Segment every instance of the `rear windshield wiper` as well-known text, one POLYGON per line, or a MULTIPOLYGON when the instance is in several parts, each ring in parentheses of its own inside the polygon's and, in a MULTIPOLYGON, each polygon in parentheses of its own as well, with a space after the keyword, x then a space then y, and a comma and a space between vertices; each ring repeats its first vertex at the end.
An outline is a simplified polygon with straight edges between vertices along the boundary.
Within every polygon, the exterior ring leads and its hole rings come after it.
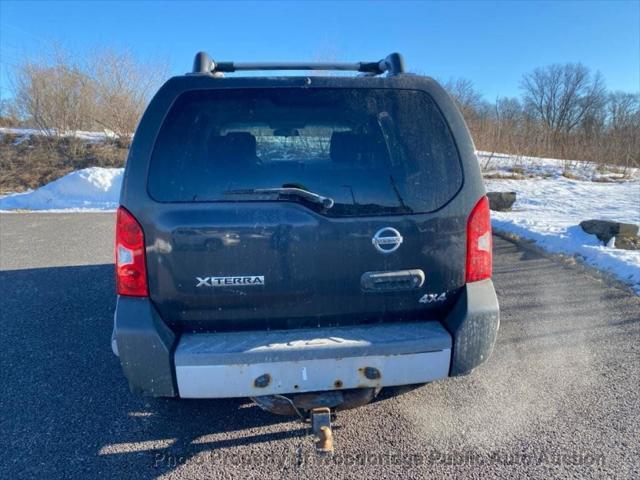
POLYGON ((307 190, 299 188, 287 187, 281 187, 277 188, 246 189, 230 190, 222 193, 226 195, 239 195, 262 196, 270 196, 277 195, 278 197, 283 196, 292 196, 304 199, 312 203, 315 203, 321 205, 326 209, 332 208, 335 202, 332 198, 323 196, 307 190))

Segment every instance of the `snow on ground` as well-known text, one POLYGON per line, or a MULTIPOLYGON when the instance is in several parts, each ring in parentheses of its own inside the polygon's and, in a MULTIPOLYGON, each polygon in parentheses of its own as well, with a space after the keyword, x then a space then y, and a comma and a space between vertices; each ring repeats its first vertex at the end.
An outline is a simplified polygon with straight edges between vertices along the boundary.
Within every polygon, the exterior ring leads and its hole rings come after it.
POLYGON ((534 240, 536 244, 547 251, 580 257, 586 264, 604 271, 630 285, 640 295, 640 251, 623 250, 604 245, 595 236, 585 233, 578 224, 583 220, 592 219, 609 220, 640 224, 640 180, 610 183, 576 180, 560 177, 551 179, 530 179, 518 180, 490 179, 485 181, 488 191, 517 191, 517 200, 511 212, 492 212, 492 222, 494 229, 515 234, 522 238, 534 240))
POLYGON ((514 234, 522 238, 532 240, 540 247, 551 252, 577 257, 587 264, 605 272, 628 284, 640 295, 640 251, 629 251, 603 245, 595 236, 586 233, 578 226, 581 221, 591 219, 609 220, 640 224, 640 170, 635 168, 624 169, 613 165, 598 165, 588 162, 496 154, 478 151, 478 158, 485 177, 485 183, 488 191, 516 191, 517 200, 511 212, 492 212, 492 222, 494 229, 514 234))
POLYGON ((53 210, 76 211, 111 210, 117 208, 118 204, 123 172, 123 168, 110 168, 92 167, 72 172, 40 188, 28 192, 11 194, 0 198, 0 210, 53 210))
POLYGON ((482 151, 478 151, 477 156, 485 177, 492 178, 511 178, 515 179, 528 178, 555 178, 566 177, 580 180, 601 182, 624 181, 640 179, 640 170, 636 168, 624 168, 620 166, 573 160, 564 160, 548 158, 518 156, 482 151))
MULTIPOLYGON (((116 138, 116 136, 113 132, 107 131, 102 132, 84 131, 74 131, 72 132, 66 132, 62 133, 61 137, 75 137, 91 143, 96 143, 103 142, 108 138, 116 138)), ((16 136, 17 138, 14 143, 18 144, 26 140, 31 136, 38 136, 45 135, 46 132, 42 130, 25 128, 0 128, 0 135, 4 135, 6 134, 16 136)))

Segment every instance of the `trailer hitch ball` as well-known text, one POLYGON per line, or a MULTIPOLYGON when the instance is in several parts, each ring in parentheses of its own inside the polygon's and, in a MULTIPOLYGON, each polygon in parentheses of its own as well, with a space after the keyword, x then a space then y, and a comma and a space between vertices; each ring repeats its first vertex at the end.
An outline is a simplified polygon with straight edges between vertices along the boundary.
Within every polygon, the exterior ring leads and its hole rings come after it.
POLYGON ((330 453, 334 451, 333 442, 333 436, 331 428, 328 426, 322 426, 319 431, 318 436, 316 447, 319 453, 330 453))
POLYGON ((328 454, 334 452, 333 437, 331 426, 331 410, 327 407, 311 409, 310 414, 311 426, 316 439, 315 445, 317 454, 328 454))

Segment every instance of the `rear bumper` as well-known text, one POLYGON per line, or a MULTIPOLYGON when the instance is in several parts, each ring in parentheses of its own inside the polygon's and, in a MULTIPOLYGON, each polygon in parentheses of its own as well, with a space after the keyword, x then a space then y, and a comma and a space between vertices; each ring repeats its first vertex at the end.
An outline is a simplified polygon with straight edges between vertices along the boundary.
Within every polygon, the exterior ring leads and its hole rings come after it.
POLYGON ((182 336, 175 352, 175 365, 178 390, 181 397, 193 398, 240 397, 400 385, 428 382, 448 376, 451 353, 451 337, 438 321, 403 324, 385 324, 365 326, 260 332, 239 332, 216 334, 191 334, 182 336))
POLYGON ((467 285, 450 314, 441 321, 382 324, 332 328, 205 334, 184 334, 178 339, 164 323, 148 299, 119 297, 115 315, 114 336, 123 369, 133 392, 151 396, 179 396, 185 398, 210 398, 239 397, 415 384, 467 373, 487 359, 493 348, 499 323, 498 303, 491 279, 467 285))

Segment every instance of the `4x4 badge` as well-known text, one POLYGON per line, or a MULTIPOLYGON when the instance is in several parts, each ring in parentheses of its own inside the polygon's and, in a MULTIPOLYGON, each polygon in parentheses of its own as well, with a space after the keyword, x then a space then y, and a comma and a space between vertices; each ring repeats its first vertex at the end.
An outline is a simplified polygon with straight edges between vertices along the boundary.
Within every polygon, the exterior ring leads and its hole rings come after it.
POLYGON ((373 236, 372 241, 373 245, 379 252, 384 254, 391 253, 397 250, 403 242, 403 238, 397 229, 386 227, 381 229, 373 236))
POLYGON ((447 300, 446 292, 440 294, 434 293, 428 293, 423 296, 419 299, 419 303, 427 304, 443 302, 447 300))

